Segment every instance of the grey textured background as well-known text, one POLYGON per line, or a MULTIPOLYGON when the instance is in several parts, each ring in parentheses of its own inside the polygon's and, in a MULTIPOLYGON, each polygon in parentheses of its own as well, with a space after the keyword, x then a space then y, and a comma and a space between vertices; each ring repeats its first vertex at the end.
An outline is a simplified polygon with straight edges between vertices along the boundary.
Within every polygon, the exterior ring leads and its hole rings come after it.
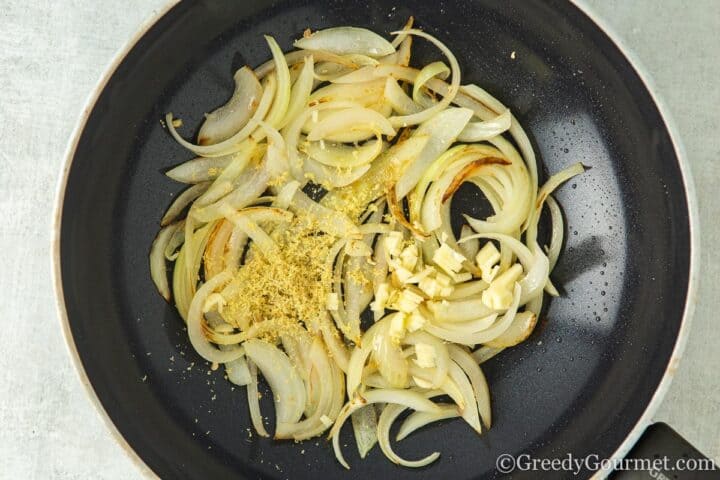
MULTIPOLYGON (((0 11, 0 249, 5 263, 0 278, 0 478, 67 479, 141 478, 141 472, 113 439, 84 393, 67 354, 55 312, 49 259, 53 197, 66 143, 87 97, 113 56, 149 16, 166 2, 162 0, 41 0, 3 1, 0 11)), ((696 313, 683 362, 656 419, 666 421, 708 455, 720 461, 720 331, 718 327, 720 255, 714 246, 720 233, 717 191, 720 176, 718 120, 720 64, 720 2, 716 0, 589 0, 589 4, 641 60, 676 121, 692 167, 698 194, 703 243, 701 281, 696 313)))

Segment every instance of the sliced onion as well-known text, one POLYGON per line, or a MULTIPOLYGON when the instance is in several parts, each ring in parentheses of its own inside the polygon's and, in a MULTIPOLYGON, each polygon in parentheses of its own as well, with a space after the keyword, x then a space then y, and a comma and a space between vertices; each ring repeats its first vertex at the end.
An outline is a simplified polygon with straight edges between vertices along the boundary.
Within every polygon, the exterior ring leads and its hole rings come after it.
POLYGON ((448 301, 444 300, 440 301, 427 301, 427 307, 432 313, 434 318, 442 322, 462 322, 489 316, 495 312, 484 304, 479 297, 464 300, 448 301))
POLYGON ((277 88, 272 105, 266 117, 258 120, 263 120, 271 126, 275 128, 281 128, 290 104, 291 92, 292 87, 289 69, 283 53, 279 46, 273 37, 265 35, 266 40, 272 53, 275 64, 275 74, 277 77, 277 88))
POLYGON ((193 185, 179 194, 170 206, 161 220, 161 226, 165 226, 173 222, 177 218, 178 218, 184 209, 186 208, 209 188, 211 182, 204 182, 193 185))
POLYGON ((304 175, 302 160, 298 152, 298 147, 300 140, 300 136, 304 123, 311 118, 314 113, 318 113, 326 109, 332 109, 345 108, 357 106, 356 103, 344 101, 336 101, 338 102, 320 103, 309 108, 303 111, 287 126, 283 130, 283 137, 287 148, 289 165, 290 171, 295 179, 303 184, 307 181, 304 175))
POLYGON ((556 264, 559 257, 561 247, 563 242, 564 230, 564 224, 561 210, 558 204, 552 196, 548 195, 546 200, 551 216, 551 234, 550 245, 547 253, 549 264, 549 271, 552 272, 556 264))
POLYGON ((305 57, 304 65, 297 79, 292 87, 291 95, 285 116, 276 128, 280 129, 283 128, 294 120, 306 106, 312 92, 313 85, 314 63, 313 56, 305 57))
MULTIPOLYGON (((411 39, 411 36, 403 33, 399 33, 391 42, 392 46, 396 49, 407 39, 411 39)), ((411 29, 414 23, 414 17, 410 16, 403 27, 403 31, 411 29)))
POLYGON ((343 168, 364 166, 372 162, 384 150, 384 145, 381 138, 376 138, 367 142, 360 146, 355 147, 329 142, 307 142, 301 145, 299 149, 321 164, 331 167, 343 168))
POLYGON ((330 83, 339 84, 349 84, 369 82, 378 79, 374 74, 375 69, 375 65, 368 65, 361 68, 354 70, 332 79, 330 83))
POLYGON ((396 438, 397 441, 402 440, 415 431, 431 423, 448 419, 456 418, 460 416, 457 406, 453 404, 438 404, 440 408, 440 411, 436 413, 426 412, 414 412, 408 416, 401 426, 396 438))
POLYGON ((151 277, 158 291, 166 301, 170 301, 171 295, 168 280, 166 266, 166 259, 164 253, 170 241, 178 228, 179 224, 171 224, 163 228, 159 231, 152 244, 149 258, 151 277))
POLYGON ((387 405, 380 416, 378 424, 378 442, 382 450, 386 457, 396 464, 412 468, 419 468, 428 465, 438 459, 440 455, 440 452, 435 452, 421 459, 414 461, 409 461, 402 458, 395 453, 392 448, 390 442, 390 431, 392 424, 406 408, 402 405, 387 405))
POLYGON ((259 403, 259 396, 257 376, 257 368, 252 361, 248 361, 250 376, 250 382, 248 385, 247 390, 249 410, 252 423, 258 435, 265 437, 270 437, 264 426, 259 403))
POLYGON ((361 180, 341 189, 330 192, 322 199, 322 204, 340 210, 349 203, 366 205, 380 197, 385 191, 385 186, 388 182, 392 182, 398 178, 403 170, 408 165, 415 161, 424 150, 429 140, 428 135, 417 135, 395 144, 385 152, 372 163, 371 167, 361 180))
POLYGON ((337 237, 350 237, 359 235, 359 230, 352 220, 338 212, 330 209, 316 202, 301 191, 297 191, 293 199, 292 208, 296 209, 311 218, 315 225, 319 227, 321 231, 337 237))
POLYGON ((392 388, 404 388, 408 380, 408 364, 399 345, 394 342, 387 333, 377 335, 373 340, 373 353, 372 357, 380 373, 388 382, 392 388))
POLYGON ((563 183, 571 178, 584 172, 585 166, 579 162, 570 166, 551 176, 545 184, 539 189, 536 203, 534 207, 533 214, 528 222, 527 236, 526 240, 530 245, 534 242, 537 236, 537 226, 542 208, 547 197, 557 188, 563 183))
MULTIPOLYGON (((489 388, 485 377, 482 371, 472 355, 462 348, 451 344, 448 348, 451 358, 465 373, 468 377, 471 383, 477 403, 477 408, 484 424, 488 429, 491 428, 492 419, 489 388)), ((519 313, 516 317, 521 315, 519 313)))
POLYGON ((177 310, 183 319, 187 319, 191 302, 196 294, 196 289, 202 254, 210 234, 215 225, 214 223, 209 223, 185 238, 191 240, 184 243, 177 257, 173 274, 173 293, 177 310))
POLYGON ((237 359, 225 364, 228 380, 232 383, 239 386, 248 386, 252 380, 247 361, 243 355, 237 359))
POLYGON ((482 346, 472 353, 472 357, 479 365, 489 360, 504 350, 504 348, 495 348, 487 346, 482 346))
POLYGON ((349 67, 346 65, 333 62, 321 62, 315 65, 313 76, 316 82, 332 82, 332 81, 358 69, 358 66, 349 67))
POLYGON ((478 434, 482 433, 482 427, 480 422, 480 418, 477 406, 478 402, 473 388, 466 374, 455 361, 452 361, 448 372, 450 377, 458 387, 464 399, 464 408, 460 409, 461 416, 478 434))
POLYGON ((204 277, 207 280, 222 272, 225 268, 224 261, 225 257, 224 254, 227 243, 232 235, 233 227, 230 222, 224 220, 218 222, 208 238, 208 242, 203 255, 204 277))
POLYGON ((396 133, 389 121, 382 115, 374 110, 361 107, 356 107, 332 112, 314 126, 307 137, 310 142, 323 139, 334 141, 349 142, 367 140, 368 134, 372 137, 377 130, 383 135, 392 136, 396 133))
MULTIPOLYGON (((475 258, 479 250, 479 239, 474 239, 463 243, 459 245, 461 252, 466 258, 471 259, 475 258)), ((468 225, 464 225, 461 227, 461 231, 460 240, 464 237, 472 235, 473 231, 468 225)))
POLYGON ((306 157, 303 161, 303 165, 306 177, 310 179, 315 183, 321 185, 328 190, 330 190, 346 186, 356 181, 364 175, 369 169, 371 165, 367 164, 353 168, 329 167, 321 164, 310 157, 306 157))
POLYGON ((348 372, 349 354, 346 347, 340 338, 338 333, 326 318, 321 327, 321 331, 323 338, 334 361, 342 372, 348 372))
POLYGON ((429 64, 422 68, 416 78, 413 87, 412 94, 412 98, 414 102, 427 108, 431 106, 435 103, 432 99, 428 98, 427 95, 423 95, 423 89, 429 80, 434 77, 438 77, 442 79, 446 79, 450 73, 450 69, 442 62, 437 61, 429 64))
POLYGON ((314 32, 309 36, 304 37, 294 42, 296 48, 312 50, 324 50, 338 55, 359 54, 376 57, 392 54, 395 50, 392 44, 375 33, 367 29, 354 27, 335 27, 314 32))
POLYGON ((269 256, 276 255, 278 251, 277 245, 271 237, 259 227, 257 223, 264 222, 271 222, 275 223, 291 221, 293 214, 286 210, 269 207, 249 207, 240 211, 236 211, 229 206, 225 206, 223 210, 224 216, 245 233, 257 245, 264 255, 269 256))
POLYGON ((525 311, 517 314, 512 324, 503 334, 489 342, 486 342, 486 346, 494 348, 505 348, 515 346, 529 338, 537 323, 537 316, 531 311, 525 311))
POLYGON ((499 314, 494 313, 485 317, 481 317, 471 320, 460 322, 454 322, 442 321, 435 319, 434 323, 440 327, 452 330, 456 332, 471 335, 488 329, 494 325, 499 314))
POLYGON ((371 405, 367 405, 354 412, 351 417, 355 439, 360 457, 364 459, 377 442, 377 416, 375 408, 371 405))
POLYGON ((170 261, 174 261, 178 258, 179 253, 178 249, 183 245, 184 241, 184 228, 185 220, 180 220, 182 221, 177 222, 177 227, 166 245, 164 252, 165 258, 170 261))
POLYGON ((257 108, 262 94, 262 87, 254 72, 245 65, 234 74, 235 90, 229 101, 221 107, 206 115, 205 121, 201 127, 198 136, 198 145, 210 145, 218 143, 231 137, 245 126, 257 108))
POLYGON ((330 435, 332 439, 334 451, 337 459, 345 468, 349 469, 349 466, 343 457, 339 442, 339 434, 342 427, 349 416, 364 405, 378 403, 394 403, 420 411, 435 412, 439 410, 435 404, 418 393, 410 390, 398 389, 376 389, 364 392, 363 396, 354 398, 344 406, 331 430, 330 435))
POLYGON ((278 422, 275 438, 293 438, 298 441, 318 435, 328 428, 322 420, 323 416, 333 419, 329 416, 335 391, 334 376, 321 339, 317 338, 310 349, 309 360, 312 365, 313 378, 317 379, 316 387, 319 389, 317 406, 313 409, 313 413, 304 420, 296 423, 286 423, 278 422))
POLYGON ((408 115, 421 111, 421 107, 414 102, 404 91, 393 77, 389 76, 386 81, 384 93, 384 97, 393 108, 393 110, 403 115, 408 115))
POLYGON ((225 268, 233 273, 235 273, 239 267, 240 259, 247 243, 248 237, 244 231, 236 226, 233 230, 225 250, 223 261, 225 268))
POLYGON ((166 175, 176 181, 183 183, 192 184, 205 182, 217 178, 222 172, 232 161, 232 155, 209 158, 202 157, 198 157, 183 163, 167 171, 166 175))
POLYGON ((498 164, 503 165, 508 163, 504 158, 480 154, 470 151, 455 162, 431 185, 423 200, 421 217, 423 226, 426 231, 433 231, 448 223, 443 223, 441 216, 441 210, 443 205, 454 193, 465 180, 478 174, 479 170, 484 169, 488 166, 498 164))
POLYGON ((249 166, 233 183, 235 186, 231 192, 216 202, 205 206, 194 206, 190 211, 189 215, 196 220, 202 222, 212 221, 224 217, 223 212, 228 209, 235 210, 239 210, 253 203, 267 188, 268 184, 272 178, 272 173, 267 156, 265 156, 264 160, 258 165, 249 166))
POLYGON ((479 294, 487 288, 489 284, 481 280, 474 280, 454 285, 453 292, 445 298, 450 301, 455 300, 467 299, 469 297, 475 296, 479 294))
POLYGON ((414 136, 425 135, 429 137, 426 145, 421 154, 405 170, 397 185, 397 192, 398 198, 403 198, 413 189, 422 176, 427 167, 440 155, 450 147, 469 120, 472 115, 472 111, 465 109, 448 108, 434 116, 415 131, 414 136))
POLYGON ((270 343, 256 339, 249 339, 243 345, 247 356, 256 365, 268 382, 273 393, 277 420, 278 424, 283 423, 296 423, 301 417, 305 408, 306 397, 304 385, 297 371, 290 361, 286 354, 270 343))
POLYGON ((458 137, 458 140, 464 142, 476 142, 485 141, 503 133, 509 129, 511 125, 512 117, 511 112, 507 109, 494 119, 482 122, 469 122, 458 137))
MULTIPOLYGON (((391 32, 394 34, 408 34, 421 37, 429 41, 442 51, 447 58, 451 68, 452 74, 451 83, 443 99, 434 105, 422 111, 415 114, 391 117, 390 122, 397 127, 405 127, 411 125, 416 125, 427 121, 437 114, 446 109, 452 102, 460 86, 460 67, 453 53, 440 41, 434 37, 420 30, 413 29, 396 32, 391 32)), ((412 188, 411 186, 408 191, 412 188)))
POLYGON ((377 322, 363 334, 361 342, 353 349, 348 363, 348 367, 346 373, 347 392, 351 398, 356 392, 361 384, 362 380, 363 369, 373 349, 373 343, 376 335, 384 335, 387 331, 387 329, 392 321, 393 315, 402 315, 398 313, 394 313, 377 322))
POLYGON ((205 157, 218 157, 227 155, 235 152, 239 150, 239 145, 254 131, 257 126, 257 122, 264 119, 273 101, 277 84, 277 82, 274 75, 269 75, 266 80, 263 91, 263 94, 256 110, 252 117, 243 128, 228 139, 212 145, 195 145, 183 139, 176 130, 173 124, 173 117, 172 113, 168 113, 165 118, 166 125, 173 138, 184 147, 198 155, 205 157))
POLYGON ((417 226, 406 219, 402 206, 396 194, 396 185, 390 185, 387 192, 387 199, 390 212, 395 220, 397 220, 401 225, 409 230, 418 239, 423 240, 429 236, 420 226, 417 226))
POLYGON ((242 349, 237 348, 221 351, 216 348, 207 340, 204 330, 203 307, 208 296, 224 284, 231 280, 231 274, 224 272, 206 282, 195 294, 189 308, 187 325, 188 335, 192 344, 195 349, 202 357, 211 362, 222 363, 226 363, 241 357, 244 353, 242 349))
POLYGON ((245 171, 246 167, 258 159, 265 152, 264 147, 258 147, 257 143, 251 140, 243 142, 238 151, 226 157, 220 158, 231 158, 231 162, 223 170, 221 174, 215 179, 207 190, 197 201, 194 206, 196 208, 208 205, 217 201, 232 191, 240 184, 242 184, 245 179, 250 173, 245 171), (245 172, 245 176, 241 175, 245 172))
POLYGON ((482 343, 486 343, 498 337, 510 327, 515 316, 519 306, 521 289, 518 283, 515 285, 513 297, 513 302, 504 315, 491 327, 485 330, 472 334, 468 334, 437 326, 431 320, 425 324, 425 330, 434 335, 445 340, 463 345, 468 345, 470 346, 482 343))
MULTIPOLYGON (((360 66, 355 64, 352 59, 326 51, 320 50, 313 51, 311 50, 298 50, 284 54, 287 65, 292 66, 304 61, 305 57, 312 56, 315 62, 330 62, 346 66, 348 68, 355 69, 360 66)), ((255 69, 255 73, 259 79, 263 79, 275 71, 275 62, 273 58, 255 69)))
MULTIPOLYGON (((377 106, 383 102, 383 96, 385 84, 384 79, 376 79, 369 82, 343 85, 331 84, 314 91, 311 95, 307 105, 311 107, 337 102, 349 102, 361 107, 377 109, 377 106)), ((303 131, 309 131, 316 122, 314 118, 306 117, 310 119, 304 126, 303 131)), ((322 112, 318 112, 317 117, 317 121, 322 120, 327 114, 322 112)), ((347 107, 339 106, 335 108, 345 108, 347 107)))

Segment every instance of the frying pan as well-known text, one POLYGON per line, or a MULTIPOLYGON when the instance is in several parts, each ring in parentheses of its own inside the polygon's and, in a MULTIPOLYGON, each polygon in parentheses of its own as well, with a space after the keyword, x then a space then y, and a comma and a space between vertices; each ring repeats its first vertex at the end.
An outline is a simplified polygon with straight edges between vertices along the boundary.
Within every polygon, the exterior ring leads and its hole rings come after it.
MULTIPOLYGON (((117 61, 91 101, 72 140, 59 191, 54 259, 58 300, 68 341, 82 378, 115 431, 139 460, 162 478, 380 478, 409 479, 426 478, 481 479, 498 477, 494 459, 503 453, 543 458, 624 455, 642 432, 676 368, 692 304, 696 227, 690 183, 680 150, 651 91, 615 42, 577 5, 559 0, 475 0, 421 1, 347 0, 289 1, 257 0, 250 2, 186 1, 170 7, 143 31, 117 61), (324 437, 297 444, 261 439, 251 434, 245 396, 195 355, 178 314, 157 295, 149 277, 147 255, 163 212, 182 186, 164 177, 163 171, 191 157, 169 135, 159 121, 167 111, 180 113, 186 125, 199 125, 203 113, 224 102, 232 90, 232 73, 244 64, 255 66, 270 57, 261 34, 271 33, 286 50, 303 30, 350 24, 388 33, 400 26, 413 14, 421 27, 444 40, 460 59, 464 81, 478 83, 508 105, 525 127, 540 159, 543 176, 579 160, 592 168, 557 192, 567 221, 566 244, 553 278, 564 294, 552 299, 531 339, 484 364, 493 397, 494 427, 479 437, 458 420, 433 426, 396 445, 399 452, 410 459, 440 449, 441 460, 419 471, 400 468, 387 461, 376 448, 364 462, 359 459, 348 427, 341 440, 352 469, 346 472, 335 460, 324 437)), ((483 202, 469 189, 461 194, 453 215, 481 210, 483 202)), ((438 54, 418 41, 416 61, 426 61, 438 54)), ((533 472, 518 472, 515 478, 533 478, 533 472)))

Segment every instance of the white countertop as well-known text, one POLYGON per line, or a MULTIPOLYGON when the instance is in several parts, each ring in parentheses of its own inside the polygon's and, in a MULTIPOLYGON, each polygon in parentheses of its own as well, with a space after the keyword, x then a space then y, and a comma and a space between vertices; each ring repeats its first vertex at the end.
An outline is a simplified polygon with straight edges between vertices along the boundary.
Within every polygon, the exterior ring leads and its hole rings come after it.
MULTIPOLYGON (((141 472, 114 440, 89 401, 70 363, 56 316, 50 273, 50 226, 54 192, 65 146, 87 96, 115 53, 165 0, 100 0, 10 1, 4 2, 0 15, 0 166, 0 249, 8 263, 0 274, 0 353, 0 478, 67 479, 142 478, 141 472)), ((645 66, 678 125, 695 176, 702 228, 702 269, 697 308, 684 359, 655 419, 669 423, 705 454, 720 461, 720 330, 716 316, 720 310, 720 252, 713 247, 720 233, 720 203, 716 197, 720 180, 720 122, 717 109, 720 105, 720 43, 716 34, 720 27, 720 3, 716 0, 591 0, 586 2, 614 29, 645 66)))

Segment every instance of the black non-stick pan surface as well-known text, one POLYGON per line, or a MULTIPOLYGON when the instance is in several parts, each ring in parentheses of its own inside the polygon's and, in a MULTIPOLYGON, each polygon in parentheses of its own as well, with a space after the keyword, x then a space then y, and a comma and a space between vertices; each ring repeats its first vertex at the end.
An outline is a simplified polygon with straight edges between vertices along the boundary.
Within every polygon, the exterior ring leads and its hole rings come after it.
MULTIPOLYGON (((330 0, 282 2, 254 1, 187 1, 172 7, 135 43, 108 79, 70 151, 67 179, 61 190, 58 258, 61 284, 60 293, 73 349, 105 412, 137 455, 161 478, 376 479, 446 478, 455 480, 496 478, 495 458, 502 453, 548 458, 594 454, 606 459, 638 433, 635 428, 663 379, 674 369, 671 360, 684 318, 690 278, 691 239, 690 210, 678 153, 653 97, 617 45, 575 5, 561 0, 339 1, 330 0), (460 60, 464 82, 476 82, 508 105, 527 130, 541 163, 542 177, 580 160, 592 168, 562 187, 557 195, 567 220, 566 245, 553 277, 563 296, 551 300, 532 338, 483 365, 493 394, 494 427, 479 437, 461 421, 441 422, 396 445, 398 453, 412 459, 440 449, 441 460, 419 471, 393 466, 377 448, 362 462, 358 457, 349 426, 343 432, 342 445, 352 469, 346 472, 335 460, 325 437, 298 444, 263 439, 251 433, 245 394, 223 379, 222 369, 214 372, 191 348, 179 314, 155 292, 148 270, 148 252, 163 212, 182 187, 162 173, 192 156, 173 141, 160 120, 169 110, 183 118, 185 136, 192 134, 206 112, 226 101, 233 89, 232 72, 246 64, 256 66, 271 57, 262 34, 272 34, 287 51, 304 30, 343 25, 365 26, 382 33, 397 29, 413 14, 421 28, 445 41, 460 60)), ((484 208, 476 192, 466 188, 454 204, 454 216, 484 208)), ((417 40, 416 62, 440 58, 438 52, 417 40)), ((536 478, 537 472, 516 473, 514 478, 536 478)), ((263 411, 272 419, 272 406, 266 397, 263 411)))

